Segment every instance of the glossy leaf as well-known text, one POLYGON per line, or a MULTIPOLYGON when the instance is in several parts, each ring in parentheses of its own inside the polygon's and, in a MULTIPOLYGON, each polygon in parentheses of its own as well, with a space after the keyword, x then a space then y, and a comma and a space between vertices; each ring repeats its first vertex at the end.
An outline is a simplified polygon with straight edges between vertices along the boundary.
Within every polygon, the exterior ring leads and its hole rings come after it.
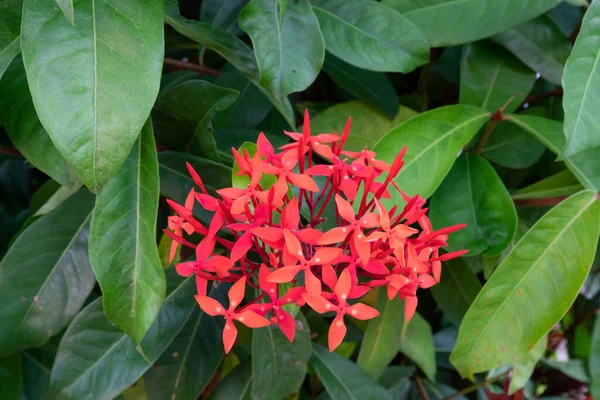
POLYGON ((323 69, 335 83, 347 92, 365 101, 385 114, 389 118, 394 118, 398 112, 399 102, 399 98, 397 93, 389 78, 384 73, 374 72, 359 68, 347 63, 331 54, 327 53, 323 69))
POLYGON ((442 0, 385 0, 384 2, 394 7, 416 25, 428 37, 432 47, 441 47, 470 42, 488 37, 531 19, 545 12, 557 4, 556 0, 506 0, 501 2, 494 0, 460 0, 456 1, 442 0))
POLYGON ((57 5, 60 7, 64 15, 69 21, 73 26, 74 24, 74 9, 73 0, 56 0, 57 5))
MULTIPOLYGON (((23 375, 23 384, 21 392, 21 400, 37 400, 41 399, 48 389, 50 382, 50 373, 54 357, 54 353, 51 359, 47 361, 36 356, 30 353, 39 352, 40 348, 26 351, 22 351, 18 353, 21 359, 23 375)), ((43 349, 48 345, 48 344, 41 348, 43 349)))
POLYGON ((463 319, 456 346, 451 356, 452 363, 463 376, 491 369, 501 365, 512 364, 524 358, 535 345, 563 316, 575 299, 588 273, 593 260, 600 226, 600 202, 596 201, 594 191, 582 191, 557 205, 541 218, 516 245, 490 278, 463 319))
POLYGON ((450 251, 465 249, 469 250, 468 256, 474 256, 482 253, 487 256, 498 255, 509 246, 515 234, 517 226, 517 216, 514 204, 502 181, 493 168, 484 158, 472 153, 466 153, 459 157, 448 175, 434 194, 431 200, 431 209, 429 215, 434 229, 439 229, 443 227, 463 223, 467 223, 466 227, 450 236, 448 240, 448 247, 450 251))
POLYGON ((512 196, 513 199, 531 199, 552 197, 567 196, 571 195, 583 189, 583 187, 572 173, 567 169, 556 174, 530 185, 515 192, 512 196))
POLYGON ((20 37, 22 6, 24 0, 7 0, 0 3, 0 78, 1 78, 13 59, 20 53, 20 37))
POLYGON ((588 369, 590 377, 590 391, 593 397, 597 398, 600 394, 600 318, 596 316, 594 324, 591 342, 591 349, 588 361, 588 369))
POLYGON ((252 83, 258 87, 273 104, 282 115, 291 127, 295 126, 293 110, 291 105, 288 99, 271 92, 261 85, 259 77, 258 66, 253 52, 246 44, 227 31, 213 27, 203 22, 188 20, 180 15, 177 0, 165 0, 165 22, 172 26, 176 31, 213 50, 219 54, 247 77, 252 83))
POLYGON ((316 78, 323 64, 325 52, 324 41, 319 27, 319 23, 312 9, 308 0, 300 0, 286 3, 285 7, 281 6, 280 2, 269 0, 251 0, 248 6, 243 9, 239 16, 240 27, 250 35, 257 61, 261 85, 279 96, 283 96, 306 89, 316 78), (298 40, 298 32, 302 32, 302 40, 298 40))
POLYGON ((88 247, 89 223, 94 202, 93 196, 83 190, 71 197, 50 213, 40 218, 28 227, 14 242, 0 264, 0 302, 3 306, 0 310, 0 318, 4 327, 0 331, 0 357, 27 347, 41 346, 65 327, 78 312, 94 286, 95 278, 88 261, 88 247))
POLYGON ((482 286, 479 280, 466 263, 460 258, 448 261, 444 265, 442 277, 439 283, 431 288, 431 292, 439 308, 443 311, 445 316, 455 325, 459 326, 468 309, 477 296, 482 286))
POLYGON ((136 343, 140 342, 160 311, 165 295, 165 279, 156 244, 156 216, 158 208, 159 186, 158 166, 152 125, 149 120, 144 127, 126 162, 104 189, 97 199, 91 222, 90 239, 90 262, 103 292, 103 304, 107 319, 128 334, 136 343))
MULTIPOLYGON (((520 115, 508 115, 505 119, 521 127, 545 145, 549 149, 557 155, 565 144, 565 138, 563 132, 563 124, 559 122, 540 117, 520 115)), ((565 159, 564 162, 571 171, 587 189, 600 190, 600 159, 598 155, 599 148, 590 149, 565 159)))
POLYGON ((514 365, 509 388, 509 393, 512 395, 518 390, 524 387, 532 376, 535 367, 544 354, 546 350, 548 339, 546 335, 542 337, 524 358, 514 365))
POLYGON ((436 368, 435 347, 432 334, 431 326, 419 313, 415 313, 412 319, 408 324, 404 335, 400 341, 400 351, 414 362, 425 374, 431 381, 435 382, 436 372, 436 368))
POLYGON ((20 395, 22 382, 23 381, 21 367, 21 360, 17 354, 13 354, 0 359, 0 397, 4 400, 18 400, 20 395))
POLYGON ((235 102, 239 96, 239 92, 231 89, 216 86, 206 81, 196 79, 183 82, 162 91, 158 97, 152 113, 152 118, 158 142, 172 150, 185 151, 190 151, 194 154, 219 162, 213 131, 212 120, 214 112, 225 110, 235 102))
POLYGON ((589 382, 589 377, 585 368, 585 366, 582 360, 574 359, 564 362, 559 361, 551 359, 543 359, 542 363, 552 368, 560 371, 567 376, 580 382, 586 383, 589 382))
POLYGON ((16 59, 7 70, 4 76, 0 81, 0 118, 13 144, 26 158, 34 166, 62 185, 69 186, 76 186, 79 179, 75 172, 59 152, 40 122, 33 104, 22 61, 16 59))
POLYGON ((477 42, 464 46, 461 61, 460 103, 469 105, 478 106, 487 110, 492 113, 506 105, 505 112, 511 112, 517 109, 531 90, 535 81, 535 73, 509 53, 498 46, 488 42, 477 42))
POLYGON ((90 397, 96 399, 112 399, 138 380, 142 375, 161 355, 184 325, 197 305, 192 299, 196 289, 194 279, 183 280, 172 267, 167 270, 169 293, 158 317, 144 338, 139 347, 123 332, 109 322, 104 315, 101 297, 94 301, 78 314, 64 334, 59 347, 57 357, 52 369, 50 390, 44 398, 77 398, 90 397))
POLYGON ((383 71, 407 73, 428 62, 429 47, 426 38, 409 20, 389 6, 375 1, 353 0, 322 0, 312 2, 314 11, 319 21, 325 40, 326 49, 337 57, 354 66, 373 71, 383 71))
POLYGON ((562 149, 561 157, 569 157, 592 148, 600 146, 600 136, 598 132, 600 125, 596 112, 600 104, 600 2, 594 1, 585 13, 582 25, 575 44, 566 64, 562 84, 564 89, 563 104, 565 115, 565 124, 564 129, 567 140, 566 148, 562 149))
MULTIPOLYGON (((220 320, 205 315, 199 308, 195 308, 189 319, 168 347, 144 376, 144 380, 149 399, 165 399, 196 400, 209 383, 220 363, 223 356, 223 347, 215 344, 220 343, 223 326, 220 320)), ((211 293, 217 292, 214 288, 211 293)))
MULTIPOLYGON (((461 105, 453 105, 432 110, 414 117, 395 127, 376 143, 372 150, 377 151, 377 157, 382 160, 391 163, 404 146, 408 147, 404 159, 405 163, 395 180, 409 196, 420 195, 424 198, 430 197, 449 172, 461 149, 468 143, 490 116, 489 112, 477 107, 461 105)), ((397 204, 402 203, 401 197, 392 190, 392 199, 385 204, 397 204)))
POLYGON ((541 16, 537 18, 507 30, 494 37, 495 41, 501 44, 511 52, 534 71, 539 72, 546 80, 557 85, 561 84, 562 75, 565 63, 571 51, 571 45, 568 39, 560 30, 557 25, 546 16, 541 16))
POLYGON ((311 340, 309 326, 302 314, 298 313, 295 319, 296 330, 293 342, 289 341, 277 325, 272 325, 254 331, 252 337, 252 387, 251 391, 253 399, 270 399, 283 398, 290 394, 297 392, 304 381, 308 361, 311 355, 311 340))
POLYGON ((334 352, 330 352, 325 348, 317 344, 313 344, 313 349, 311 359, 311 363, 317 374, 327 393, 332 400, 390 400, 391 398, 387 391, 377 383, 363 370, 351 361, 334 352))
POLYGON ((392 120, 362 101, 350 101, 352 102, 340 103, 328 108, 311 119, 311 130, 314 134, 323 133, 342 133, 348 118, 352 117, 351 124, 350 134, 343 148, 353 151, 360 151, 367 147, 372 148, 376 142, 384 136, 389 130, 419 113, 409 108, 402 106, 396 110, 396 117, 392 120))
POLYGON ((387 296, 387 291, 383 288, 379 288, 378 292, 376 308, 380 312, 379 316, 368 321, 367 328, 364 335, 361 348, 358 356, 357 363, 363 369, 371 376, 376 379, 381 375, 389 364, 397 354, 400 348, 400 339, 404 326, 404 303, 397 297, 390 301, 387 296))
MULTIPOLYGON (((256 127, 267 115, 273 107, 271 103, 258 88, 254 85, 240 72, 228 63, 221 69, 220 74, 215 83, 217 86, 233 89, 239 92, 240 96, 234 104, 222 111, 216 111, 214 123, 216 129, 233 129, 237 132, 240 128, 249 129, 256 127)), ((217 132, 215 139, 219 143, 219 132, 217 132)), ((232 146, 230 145, 227 150, 232 146)))
POLYGON ((219 383, 212 394, 209 400, 250 400, 251 396, 252 370, 250 361, 245 363, 241 364, 234 369, 222 380, 219 383))
POLYGON ((75 169, 83 181, 93 192, 98 193, 124 163, 149 114, 158 93, 164 48, 163 39, 163 2, 159 0, 135 0, 124 2, 111 1, 99 2, 93 0, 74 2, 74 11, 77 16, 74 26, 64 17, 54 1, 24 0, 21 43, 23 56, 34 104, 41 122, 63 156, 75 169))

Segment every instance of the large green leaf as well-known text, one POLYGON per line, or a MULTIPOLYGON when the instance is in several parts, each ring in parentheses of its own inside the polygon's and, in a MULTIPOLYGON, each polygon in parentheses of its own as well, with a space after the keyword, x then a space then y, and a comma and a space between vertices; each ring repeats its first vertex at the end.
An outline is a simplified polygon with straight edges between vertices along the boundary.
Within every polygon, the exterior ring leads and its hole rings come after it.
POLYGON ((361 367, 371 376, 376 379, 380 376, 399 351, 401 334, 404 326, 404 303, 397 297, 390 301, 387 296, 387 291, 382 288, 378 290, 377 304, 376 308, 380 311, 380 315, 376 318, 369 320, 357 361, 357 364, 361 367))
POLYGON ((390 395, 383 387, 378 384, 358 366, 354 363, 335 352, 330 352, 325 348, 317 344, 313 344, 313 348, 311 360, 312 365, 325 389, 332 400, 387 400, 391 399, 390 395))
POLYGON ((542 363, 547 366, 551 368, 556 369, 560 371, 567 376, 580 382, 585 383, 589 382, 589 377, 587 372, 585 368, 585 364, 581 360, 577 359, 573 359, 566 361, 560 361, 552 359, 542 359, 542 363))
POLYGON ((467 153, 460 156, 443 182, 433 195, 431 202, 430 219, 435 230, 443 227, 463 223, 468 224, 465 228, 450 235, 448 241, 449 249, 453 251, 464 249, 469 249, 469 256, 474 256, 482 253, 486 256, 496 256, 509 246, 515 234, 517 226, 517 216, 514 204, 506 188, 494 169, 484 158, 472 153, 467 153))
POLYGON ((531 90, 535 81, 535 73, 500 46, 487 42, 477 42, 464 46, 461 61, 460 103, 481 107, 493 113, 510 102, 506 107, 505 112, 511 112, 517 109, 531 90))
POLYGON ((406 400, 412 385, 410 378, 414 373, 416 369, 414 366, 400 365, 394 365, 385 369, 381 376, 379 377, 378 381, 382 386, 386 388, 392 400, 406 400))
POLYGON ((313 8, 318 18, 325 40, 327 50, 339 58, 357 67, 369 70, 407 73, 428 62, 429 48, 426 37, 405 17, 392 8, 379 2, 370 0, 321 0, 313 2, 313 8))
POLYGON ((596 193, 592 191, 582 191, 559 204, 542 217, 517 244, 493 274, 469 309, 462 322, 456 346, 451 356, 452 363, 463 376, 491 369, 503 364, 512 364, 523 359, 536 344, 562 317, 574 301, 589 271, 596 249, 600 224, 600 201, 596 201, 596 193))
MULTIPOLYGON (((223 356, 223 348, 219 345, 223 327, 222 320, 205 315, 200 309, 196 308, 182 329, 169 346, 144 376, 145 387, 149 398, 158 400, 167 399, 196 400, 209 383, 220 363, 223 356)), ((213 289, 211 296, 217 290, 213 289)))
POLYGON ((57 5, 60 7, 64 15, 69 21, 73 26, 74 24, 74 3, 73 5, 74 0, 56 0, 57 5))
POLYGON ((0 3, 0 79, 11 62, 20 52, 20 29, 23 0, 5 0, 0 3))
POLYGON ((21 395, 21 400, 40 400, 49 388, 51 369, 57 352, 60 334, 51 338, 50 341, 41 347, 25 350, 18 353, 21 359, 23 374, 23 385, 21 395))
POLYGON ((316 78, 322 67, 325 53, 324 40, 319 27, 319 23, 308 0, 300 0, 282 3, 274 0, 252 0, 241 12, 239 16, 240 27, 250 35, 257 60, 261 85, 281 97, 288 94, 305 90, 316 78), (298 32, 302 32, 302 40, 298 40, 298 32))
MULTIPOLYGON (((432 110, 414 117, 394 128, 378 141, 372 149, 377 152, 377 157, 391 164, 404 145, 408 148, 404 159, 405 163, 395 180, 401 188, 410 196, 418 194, 425 198, 430 197, 450 170, 460 151, 472 138, 489 117, 490 113, 483 109, 471 106, 461 105, 453 105, 432 110)), ((402 204, 402 198, 394 191, 392 191, 392 198, 385 204, 402 204)))
POLYGON ((596 315, 592 336, 591 343, 592 345, 588 361, 588 367, 590 378, 590 389, 591 393, 594 398, 598 398, 600 395, 600 317, 596 315))
POLYGON ((498 33, 510 27, 517 25, 545 12, 557 4, 557 0, 506 0, 502 1, 492 0, 383 0, 395 8, 415 24, 428 37, 432 47, 442 47, 475 41, 498 33))
POLYGON ((344 146, 344 150, 361 151, 366 147, 372 148, 378 140, 382 138, 393 127, 418 114, 417 112, 409 108, 402 106, 396 110, 396 117, 392 120, 362 101, 350 101, 352 102, 340 103, 326 109, 311 120, 311 130, 314 134, 323 133, 333 133, 334 131, 341 134, 349 117, 351 120, 351 125, 350 134, 344 146))
POLYGON ((298 391, 304 380, 308 361, 311 355, 311 340, 309 326, 302 313, 298 313, 295 320, 296 328, 293 343, 289 341, 277 325, 255 330, 252 337, 252 398, 256 400, 263 399, 279 399, 298 391))
POLYGON ((7 70, 4 77, 0 81, 0 119, 10 138, 15 147, 24 155, 31 164, 42 171, 62 185, 74 187, 79 179, 74 171, 61 155, 42 126, 35 110, 27 82, 25 71, 21 60, 15 60, 7 70))
POLYGON ((583 189, 582 186, 574 175, 569 170, 565 170, 535 183, 519 190, 512 194, 512 199, 531 199, 552 197, 565 196, 571 195, 583 189))
POLYGON ((43 345, 49 338, 62 330, 78 312, 94 286, 95 278, 88 261, 88 249, 89 222, 95 198, 88 192, 83 190, 71 197, 50 213, 40 218, 32 224, 17 238, 0 264, 0 318, 3 327, 0 331, 0 356, 11 353, 19 349, 43 345))
POLYGON ((571 51, 571 45, 567 37, 562 33, 557 25, 548 16, 540 16, 540 17, 505 31, 494 37, 495 41, 501 44, 513 53, 513 54, 534 71, 538 72, 547 80, 557 85, 561 84, 562 75, 565 63, 571 51))
MULTIPOLYGON (((228 63, 221 69, 220 74, 215 83, 216 85, 236 90, 240 93, 238 100, 231 106, 222 112, 216 111, 214 123, 216 129, 235 129, 236 132, 242 129, 250 129, 256 127, 267 115, 273 107, 271 103, 258 88, 254 85, 240 72, 228 63)), ((219 137, 217 133, 215 140, 219 141, 219 137)), ((230 144, 226 150, 230 150, 230 144)))
POLYGON ((156 244, 156 216, 158 208, 159 188, 158 165, 152 125, 149 119, 143 129, 126 162, 98 196, 92 218, 90 234, 90 262, 103 292, 103 304, 107 319, 128 334, 136 343, 140 342, 158 314, 165 296, 165 279, 156 244))
POLYGON ((23 381, 21 366, 21 361, 18 354, 13 354, 0 359, 0 398, 4 400, 18 400, 20 397, 22 381, 23 381))
POLYGON ((21 45, 33 100, 40 120, 60 152, 75 169, 83 181, 93 192, 98 193, 124 163, 149 114, 159 89, 164 48, 163 31, 163 0, 102 1, 86 0, 74 2, 74 11, 77 17, 74 25, 64 17, 54 1, 24 0, 21 45))
MULTIPOLYGON (((534 116, 518 115, 507 115, 506 120, 516 124, 535 137, 553 152, 558 154, 564 146, 566 142, 563 132, 563 123, 544 118, 534 116)), ((564 159, 565 164, 586 188, 600 191, 600 159, 598 156, 599 147, 587 150, 564 159)))
POLYGON ((513 371, 510 382, 509 391, 510 394, 514 394, 518 390, 524 387, 531 377, 537 364, 544 354, 547 346, 547 337, 545 334, 536 344, 524 358, 514 365, 513 371))
POLYGON ((431 326, 419 313, 415 313, 412 319, 407 325, 405 332, 400 341, 400 351, 414 362, 425 374, 430 380, 435 382, 436 368, 435 347, 432 334, 431 326))
POLYGON ((224 110, 236 101, 240 93, 231 89, 216 86, 206 81, 196 79, 186 81, 162 91, 158 97, 152 113, 152 118, 155 129, 157 141, 170 149, 180 151, 190 151, 194 154, 208 158, 218 162, 219 158, 213 134, 212 118, 214 112, 224 110))
POLYGON ((325 58, 323 69, 335 83, 349 93, 367 102, 384 113, 390 118, 395 117, 398 112, 399 102, 399 98, 397 93, 389 78, 384 73, 371 71, 355 67, 328 53, 325 58))
POLYGON ((294 113, 291 104, 287 98, 271 92, 261 85, 259 76, 258 67, 254 54, 250 48, 242 41, 227 31, 214 27, 208 24, 197 21, 188 20, 179 14, 178 0, 165 0, 165 22, 172 26, 176 31, 213 50, 219 54, 247 77, 252 83, 258 87, 273 104, 286 120, 290 127, 294 127, 294 113))
POLYGON ((60 398, 79 398, 112 399, 138 380, 142 375, 158 358, 165 350, 187 321, 197 305, 192 299, 197 287, 193 279, 182 280, 173 268, 168 268, 167 273, 167 284, 170 290, 159 315, 139 346, 134 343, 127 335, 108 321, 105 316, 102 305, 102 299, 98 298, 77 315, 66 331, 61 341, 51 375, 51 386, 45 398, 49 399, 60 398))
POLYGON ((212 394, 209 400, 251 400, 251 394, 252 370, 250 361, 245 363, 241 364, 234 369, 221 381, 219 383, 212 394))
POLYGON ((564 158, 589 149, 600 146, 600 123, 597 116, 597 111, 600 106, 600 2, 594 1, 585 13, 582 25, 575 44, 566 64, 562 84, 564 89, 563 104, 565 116, 565 124, 564 129, 567 140, 566 148, 562 149, 564 158))
POLYGON ((477 296, 482 286, 479 280, 462 258, 449 261, 444 264, 443 274, 439 283, 431 288, 431 292, 438 306, 449 320, 457 326, 459 326, 468 309, 477 296))

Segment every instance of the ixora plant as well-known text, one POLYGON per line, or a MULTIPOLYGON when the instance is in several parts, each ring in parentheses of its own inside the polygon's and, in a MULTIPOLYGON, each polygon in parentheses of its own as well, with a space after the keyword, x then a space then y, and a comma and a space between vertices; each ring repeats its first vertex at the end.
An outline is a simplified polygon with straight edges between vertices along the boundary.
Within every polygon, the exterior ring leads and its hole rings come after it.
POLYGON ((467 400, 600 399, 600 369, 600 0, 0 0, 0 400, 124 399, 173 400, 467 400))

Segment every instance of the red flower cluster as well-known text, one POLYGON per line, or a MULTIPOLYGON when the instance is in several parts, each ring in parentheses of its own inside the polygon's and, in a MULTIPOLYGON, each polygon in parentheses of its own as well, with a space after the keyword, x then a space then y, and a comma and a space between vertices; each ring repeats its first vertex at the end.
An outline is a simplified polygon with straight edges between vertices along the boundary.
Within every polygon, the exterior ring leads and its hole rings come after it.
POLYGON ((417 305, 417 289, 430 287, 440 281, 441 261, 462 255, 465 251, 441 254, 438 249, 446 245, 447 235, 463 227, 459 225, 434 231, 426 214, 425 201, 419 196, 409 197, 393 182, 402 167, 405 150, 401 151, 391 165, 375 158, 377 154, 366 149, 360 152, 343 151, 349 133, 350 118, 342 134, 322 134, 311 136, 309 114, 305 113, 303 133, 285 132, 294 141, 276 151, 263 134, 259 135, 256 155, 232 150, 241 175, 249 177, 250 181, 246 188, 225 188, 217 191, 220 199, 208 193, 196 171, 188 164, 188 169, 200 191, 191 189, 184 206, 168 200, 177 215, 169 218, 170 231, 164 230, 174 239, 171 249, 172 260, 179 244, 195 249, 196 260, 175 265, 181 276, 195 275, 198 292, 196 298, 201 308, 211 316, 222 315, 226 320, 223 338, 226 353, 233 347, 237 333, 234 320, 253 328, 277 324, 291 342, 295 332, 294 318, 281 307, 287 303, 306 304, 319 313, 336 313, 329 331, 329 347, 332 352, 342 341, 346 333, 344 315, 367 321, 380 313, 372 307, 351 301, 361 297, 374 287, 385 287, 390 300, 397 296, 405 300, 406 319, 411 320, 417 305), (229 308, 206 295, 208 281, 234 282, 229 292, 229 308), (215 215, 207 228, 194 218, 192 211, 196 202, 215 215), (406 203, 403 207, 394 206, 388 211, 379 200, 390 197, 389 191, 392 187, 402 195, 406 203), (318 229, 330 201, 336 202, 330 217, 337 226, 325 232, 318 229), (259 295, 242 307, 246 285, 258 289, 259 295), (184 232, 188 235, 195 233, 204 237, 197 246, 184 239, 184 232), (261 187, 261 178, 273 175, 271 187, 261 187), (234 237, 233 242, 217 234, 226 230, 234 237), (292 287, 283 294, 280 284, 289 282, 292 287), (325 182, 320 189, 314 176, 322 176, 325 182), (297 197, 291 195, 293 186, 298 188, 297 197), (314 164, 317 156, 326 163, 314 164), (360 186, 363 194, 358 196, 360 186))

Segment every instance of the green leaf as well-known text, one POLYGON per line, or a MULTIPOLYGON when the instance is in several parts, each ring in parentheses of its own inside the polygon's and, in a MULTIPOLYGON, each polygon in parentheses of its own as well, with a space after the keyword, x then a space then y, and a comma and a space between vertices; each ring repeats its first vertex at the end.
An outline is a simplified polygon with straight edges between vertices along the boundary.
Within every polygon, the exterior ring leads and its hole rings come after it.
MULTIPOLYGON (((535 116, 515 115, 507 115, 505 119, 521 127, 541 142, 554 153, 558 155, 565 144, 565 137, 563 133, 563 123, 535 116)), ((600 159, 598 156, 599 147, 590 149, 564 159, 566 165, 579 180, 585 188, 600 191, 600 159)))
POLYGON ((65 327, 78 312, 94 286, 95 278, 92 270, 89 265, 87 252, 89 231, 88 227, 95 198, 88 192, 83 190, 71 197, 50 213, 40 218, 28 227, 14 242, 0 264, 0 302, 3 306, 0 310, 0 319, 4 327, 0 331, 0 357, 20 349, 42 345, 65 327))
POLYGON ((509 394, 513 394, 517 391, 525 386, 531 377, 534 371, 536 365, 543 356, 546 350, 547 344, 547 337, 545 334, 524 358, 514 365, 509 388, 509 394))
POLYGON ((467 153, 460 156, 443 182, 433 195, 431 202, 430 218, 434 229, 464 223, 468 224, 465 228, 450 235, 448 240, 449 250, 454 251, 467 248, 471 257, 482 253, 486 256, 496 256, 509 246, 515 234, 517 226, 517 216, 514 204, 506 188, 494 169, 484 158, 472 153, 467 153))
MULTIPOLYGON (((215 83, 216 85, 236 90, 240 93, 238 100, 231 106, 225 110, 215 112, 215 118, 214 125, 217 130, 224 129, 233 129, 237 132, 240 128, 247 129, 255 128, 267 115, 273 107, 271 103, 257 87, 252 84, 245 76, 228 63, 221 69, 220 74, 215 83)), ((219 143, 218 131, 215 139, 219 143)), ((226 149, 229 150, 231 146, 226 149)))
POLYGON ((74 25, 62 15, 59 7, 52 1, 24 0, 21 43, 25 67, 34 103, 40 120, 60 152, 75 169, 85 184, 95 193, 99 193, 126 160, 149 114, 158 93, 164 48, 163 31, 163 0, 102 1, 91 0, 74 2, 74 11, 77 17, 74 25))
POLYGON ((370 71, 353 66, 328 53, 325 58, 324 70, 335 83, 347 92, 365 101, 374 107, 385 113, 388 118, 394 118, 398 112, 399 102, 399 98, 397 93, 389 78, 383 73, 370 71))
MULTIPOLYGON (((219 345, 223 328, 222 320, 205 315, 199 308, 195 308, 185 325, 169 346, 144 376, 144 380, 149 399, 165 399, 196 400, 207 386, 218 367, 223 357, 223 348, 219 345)), ((214 288, 211 293, 217 292, 214 288)))
POLYGON ((532 199, 552 197, 567 196, 571 195, 583 189, 582 186, 574 175, 569 170, 565 170, 558 173, 519 190, 512 194, 512 198, 516 200, 521 199, 532 199))
POLYGON ((397 297, 390 301, 387 296, 387 291, 380 288, 378 292, 376 309, 380 312, 379 316, 368 321, 367 328, 364 335, 361 348, 358 356, 357 363, 363 369, 371 376, 376 379, 381 375, 389 364, 397 354, 400 348, 400 339, 404 326, 404 303, 397 297))
POLYGON ((253 52, 245 43, 227 31, 214 27, 202 22, 189 20, 179 15, 178 0, 165 0, 165 22, 171 26, 178 32, 216 52, 224 58, 247 77, 250 81, 262 91, 265 96, 269 99, 291 127, 295 126, 293 109, 288 99, 271 92, 261 85, 259 77, 258 66, 253 52))
POLYGON ((22 381, 23 381, 21 366, 21 361, 18 354, 13 354, 0 359, 0 398, 4 400, 18 400, 20 397, 22 381))
POLYGON ((404 16, 385 4, 375 1, 353 0, 319 0, 313 2, 313 8, 321 26, 327 50, 337 57, 348 63, 360 68, 375 71, 383 71, 407 73, 428 62, 429 58, 429 48, 426 37, 404 16))
POLYGON ((302 313, 298 313, 295 323, 296 327, 294 339, 291 344, 276 324, 254 331, 252 338, 252 398, 256 400, 263 399, 277 399, 282 398, 290 394, 298 392, 304 380, 306 373, 307 364, 311 354, 311 342, 309 326, 302 313))
POLYGON ((24 155, 31 164, 64 186, 76 186, 79 179, 74 171, 59 152, 40 122, 33 104, 22 60, 15 60, 7 70, 4 77, 0 82, 0 119, 10 138, 15 147, 24 155))
POLYGON ((124 333, 107 320, 103 310, 101 297, 95 300, 77 315, 66 331, 60 343, 57 356, 52 369, 50 389, 44 399, 70 398, 112 399, 137 381, 165 350, 187 321, 197 305, 193 300, 196 289, 195 281, 191 279, 182 279, 172 267, 166 271, 169 293, 159 315, 141 343, 139 347, 124 333))
POLYGON ((281 97, 304 90, 315 80, 323 64, 325 52, 324 41, 319 27, 319 23, 312 9, 308 0, 298 0, 287 3, 284 10, 277 1, 269 0, 252 0, 241 12, 239 16, 240 27, 250 35, 258 65, 261 85, 281 97), (298 32, 302 32, 302 40, 298 40, 298 32))
POLYGON ((575 359, 564 362, 560 362, 556 360, 548 359, 542 359, 542 363, 552 368, 560 371, 567 376, 580 382, 586 383, 589 382, 589 377, 585 368, 585 366, 582 360, 575 359))
POLYGON ((482 286, 479 280, 462 258, 458 258, 445 263, 442 277, 439 283, 431 288, 431 292, 439 308, 443 311, 445 316, 455 325, 459 326, 468 309, 477 296, 482 286))
POLYGON ((585 13, 582 25, 575 44, 566 64, 562 83, 564 88, 563 105, 565 116, 565 125, 564 129, 567 140, 566 148, 562 149, 561 157, 568 157, 591 148, 600 146, 599 124, 596 115, 596 111, 600 104, 600 38, 600 2, 594 1, 585 13))
POLYGON ((73 0, 56 0, 57 5, 60 7, 64 15, 69 21, 73 26, 74 24, 74 9, 73 0))
MULTIPOLYGON (((506 121, 500 121, 496 126, 492 134, 485 144, 481 154, 486 158, 495 163, 507 168, 520 169, 528 168, 535 164, 543 156, 545 149, 544 144, 531 135, 521 127, 506 121)), ((534 115, 538 115, 546 110, 533 107, 524 111, 523 114, 534 115)))
MULTIPOLYGON (((378 158, 391 164, 404 145, 408 148, 404 158, 405 164, 394 181, 410 196, 418 194, 425 198, 430 197, 450 170, 460 151, 472 138, 483 124, 489 119, 490 115, 486 110, 466 105, 455 105, 438 108, 416 116, 395 127, 376 143, 373 149, 377 154, 378 158)), ((402 204, 403 200, 395 191, 391 191, 392 198, 383 203, 388 204, 402 204)))
POLYGON ((391 397, 392 400, 406 400, 412 385, 410 378, 414 373, 416 369, 414 366, 394 365, 385 369, 381 376, 379 377, 378 381, 382 386, 386 388, 391 397))
POLYGON ((41 216, 46 214, 53 210, 61 204, 67 199, 76 193, 80 189, 83 184, 80 180, 79 183, 72 187, 61 186, 58 190, 56 190, 40 208, 36 210, 33 216, 41 216))
POLYGON ((505 112, 511 112, 517 109, 531 90, 536 79, 535 73, 509 53, 500 47, 489 42, 477 42, 464 46, 461 60, 460 103, 470 105, 482 107, 492 113, 506 105, 505 112))
POLYGON ((387 391, 377 383, 358 366, 353 362, 334 352, 330 352, 325 348, 317 344, 313 344, 313 349, 311 358, 311 362, 314 369, 322 384, 332 400, 390 400, 391 398, 387 391))
POLYGON ((159 186, 158 165, 152 125, 149 120, 143 129, 126 162, 97 198, 91 222, 89 251, 91 264, 103 293, 103 304, 107 319, 125 332, 137 343, 141 341, 160 311, 165 295, 165 279, 156 244, 156 217, 158 208, 159 186))
POLYGON ((152 112, 152 118, 158 142, 170 149, 181 151, 190 150, 193 154, 205 157, 220 162, 213 134, 212 120, 214 111, 221 111, 226 109, 234 103, 239 97, 239 92, 231 89, 216 86, 206 81, 194 79, 170 87, 160 93, 152 112))
POLYGON ((418 114, 417 112, 409 108, 402 106, 396 110, 396 117, 393 121, 389 119, 383 114, 362 101, 358 100, 344 103, 340 103, 328 108, 311 119, 311 131, 315 133, 321 133, 326 132, 331 133, 335 132, 341 134, 349 117, 351 120, 351 125, 350 134, 344 148, 345 150, 360 151, 366 147, 371 148, 393 127, 418 114))
POLYGON ((384 0, 384 2, 392 6, 415 24, 428 37, 432 47, 441 47, 471 42, 491 36, 542 14, 558 4, 556 0, 506 0, 502 1, 492 0, 384 0))
POLYGON ((0 5, 0 78, 1 78, 13 59, 20 53, 20 39, 21 17, 23 5, 23 0, 5 0, 0 5))
POLYGON ((400 352, 409 358, 424 372, 428 379, 435 382, 436 372, 436 368, 435 347, 431 328, 429 324, 419 313, 415 313, 412 319, 408 324, 404 335, 400 341, 400 352))
POLYGON ((23 384, 21 396, 21 400, 37 400, 41 399, 48 389, 50 384, 50 376, 52 365, 54 362, 58 348, 58 345, 62 335, 60 334, 52 337, 48 343, 41 347, 25 350, 19 352, 23 369, 23 384))
POLYGON ((591 348, 590 355, 588 361, 588 368, 590 379, 590 392, 594 398, 598 398, 600 395, 600 317, 597 315, 595 319, 591 343, 591 348))
POLYGON ((600 224, 600 202, 595 200, 596 194, 592 191, 582 191, 557 205, 541 218, 516 245, 490 278, 470 308, 462 321, 456 346, 450 359, 462 376, 488 370, 501 365, 512 364, 524 358, 535 345, 562 317, 574 301, 589 271, 596 249, 600 224))
POLYGON ((493 38, 496 42, 500 43, 534 71, 539 72, 546 80, 557 85, 561 84, 562 75, 565 63, 571 51, 571 45, 568 39, 561 31, 557 25, 547 16, 542 16, 503 32, 493 38))
POLYGON ((241 364, 234 369, 221 381, 220 381, 210 398, 210 400, 250 400, 251 396, 252 370, 250 361, 245 363, 241 364))

